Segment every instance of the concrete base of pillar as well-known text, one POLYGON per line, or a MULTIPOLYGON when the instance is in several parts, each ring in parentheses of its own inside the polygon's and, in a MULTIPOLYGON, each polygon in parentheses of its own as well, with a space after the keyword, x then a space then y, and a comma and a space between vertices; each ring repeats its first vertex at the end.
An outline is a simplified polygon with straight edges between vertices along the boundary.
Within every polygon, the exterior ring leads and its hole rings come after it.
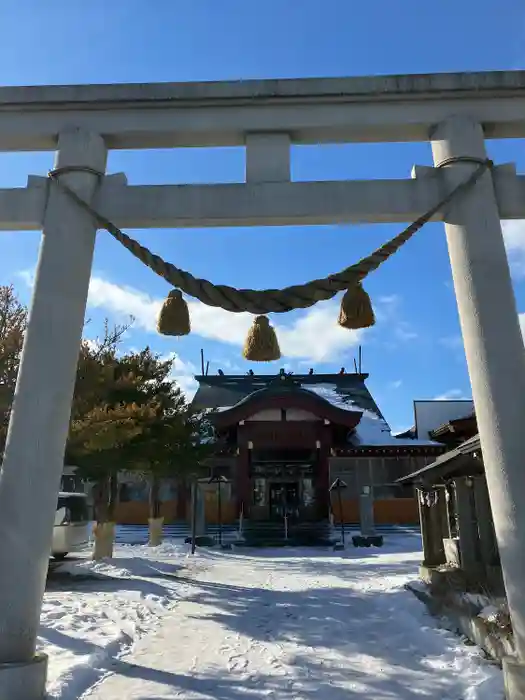
POLYGON ((163 540, 163 534, 164 517, 158 518, 148 518, 149 530, 149 538, 148 543, 150 547, 156 547, 161 545, 163 540))
POLYGON ((45 700, 46 694, 47 666, 48 660, 46 654, 37 654, 32 661, 25 663, 14 663, 0 664, 0 698, 12 700, 45 700))
POLYGON ((525 700, 525 664, 517 659, 512 657, 505 657, 502 661, 504 679, 505 693, 506 700, 525 700))

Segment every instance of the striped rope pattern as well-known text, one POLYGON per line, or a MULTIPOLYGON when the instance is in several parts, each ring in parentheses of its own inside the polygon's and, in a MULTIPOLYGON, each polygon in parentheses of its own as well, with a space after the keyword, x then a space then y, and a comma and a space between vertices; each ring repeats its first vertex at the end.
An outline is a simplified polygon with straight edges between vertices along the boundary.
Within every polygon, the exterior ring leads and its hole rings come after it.
POLYGON ((491 160, 476 161, 478 166, 465 181, 456 186, 434 206, 399 234, 361 260, 337 273, 299 285, 290 286, 282 289, 268 289, 264 290, 240 289, 225 285, 216 285, 207 280, 196 278, 190 273, 167 262, 133 239, 96 211, 68 186, 59 180, 59 176, 68 168, 49 172, 50 179, 54 183, 94 218, 98 226, 105 229, 139 260, 174 287, 212 307, 219 307, 230 312, 248 312, 253 314, 282 313, 295 309, 308 308, 320 301, 332 299, 336 294, 354 286, 389 258, 436 214, 453 200, 470 189, 488 169, 494 167, 491 160))

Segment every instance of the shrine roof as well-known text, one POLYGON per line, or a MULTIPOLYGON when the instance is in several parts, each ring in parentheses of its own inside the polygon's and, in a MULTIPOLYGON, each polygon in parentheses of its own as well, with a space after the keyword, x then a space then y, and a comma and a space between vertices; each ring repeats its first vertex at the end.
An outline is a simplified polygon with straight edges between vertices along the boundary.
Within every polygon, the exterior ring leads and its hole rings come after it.
POLYGON ((195 408, 227 410, 255 392, 266 389, 297 391, 305 390, 312 391, 337 407, 349 410, 369 410, 381 417, 383 416, 365 384, 368 374, 295 374, 281 382, 278 375, 230 375, 196 376, 199 388, 193 400, 195 408))
POLYGON ((249 375, 198 376, 199 388, 193 402, 194 407, 202 409, 213 409, 219 412, 229 411, 255 399, 267 396, 269 400, 274 396, 286 394, 311 397, 314 395, 317 400, 327 404, 333 409, 353 414, 360 413, 360 419, 348 438, 349 447, 384 446, 432 447, 441 445, 431 440, 401 439, 394 437, 388 424, 365 384, 366 374, 309 374, 307 375, 291 375, 283 380, 277 375, 249 375))

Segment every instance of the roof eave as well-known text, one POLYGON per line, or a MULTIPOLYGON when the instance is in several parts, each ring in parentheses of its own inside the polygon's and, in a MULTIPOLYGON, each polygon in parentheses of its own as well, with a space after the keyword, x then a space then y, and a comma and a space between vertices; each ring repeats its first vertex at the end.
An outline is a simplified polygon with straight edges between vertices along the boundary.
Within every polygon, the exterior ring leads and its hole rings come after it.
MULTIPOLYGON (((479 434, 466 441, 456 448, 442 455, 434 462, 416 471, 397 480, 396 483, 405 484, 418 482, 427 484, 435 480, 441 479, 456 469, 460 469, 463 465, 471 467, 475 464, 472 457, 473 453, 480 449, 480 445, 479 434)), ((480 466, 476 471, 483 470, 480 466)))
POLYGON ((277 393, 250 396, 231 407, 218 413, 213 414, 209 417, 217 428, 225 428, 236 424, 252 415, 260 409, 282 407, 281 403, 285 401, 288 406, 290 401, 302 409, 309 410, 321 419, 327 419, 334 423, 345 426, 351 429, 357 426, 363 415, 362 411, 351 411, 339 408, 323 398, 315 394, 308 396, 308 392, 293 394, 295 392, 277 393))

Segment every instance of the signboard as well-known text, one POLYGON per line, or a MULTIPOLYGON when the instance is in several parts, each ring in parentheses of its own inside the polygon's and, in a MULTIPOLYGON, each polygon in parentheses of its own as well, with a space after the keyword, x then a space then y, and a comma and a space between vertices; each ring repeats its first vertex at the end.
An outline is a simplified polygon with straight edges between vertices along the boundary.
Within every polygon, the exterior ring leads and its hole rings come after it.
POLYGON ((251 466, 251 476, 278 477, 290 476, 295 478, 313 476, 314 472, 314 464, 306 464, 266 463, 253 463, 251 466))

